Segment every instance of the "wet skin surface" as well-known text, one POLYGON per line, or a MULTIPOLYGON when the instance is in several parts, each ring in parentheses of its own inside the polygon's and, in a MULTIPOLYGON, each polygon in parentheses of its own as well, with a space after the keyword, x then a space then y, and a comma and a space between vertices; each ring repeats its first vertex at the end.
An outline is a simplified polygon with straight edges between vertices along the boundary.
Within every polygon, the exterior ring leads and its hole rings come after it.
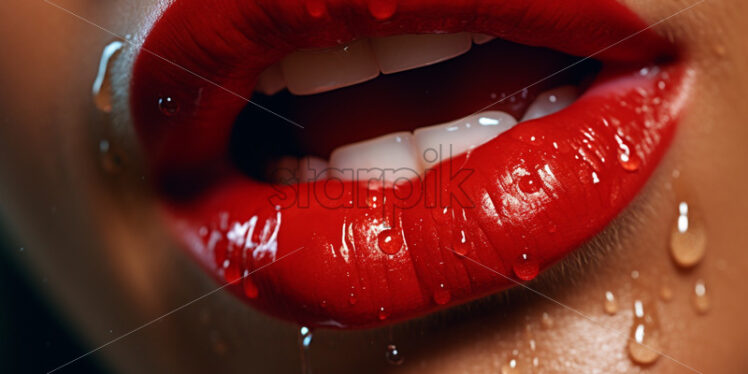
MULTIPOLYGON (((748 63, 744 43, 746 6, 739 1, 708 1, 656 28, 684 44, 697 74, 697 86, 672 148, 643 192, 618 220, 572 258, 532 285, 543 293, 592 317, 597 324, 530 292, 511 292, 504 302, 483 302, 471 306, 471 314, 461 309, 409 324, 382 330, 348 333, 315 331, 311 360, 317 372, 382 371, 495 372, 518 352, 517 362, 526 369, 537 356, 539 368, 546 372, 639 371, 678 373, 688 371, 674 361, 662 356, 650 369, 634 364, 627 353, 625 339, 633 326, 634 299, 651 300, 655 306, 662 352, 703 372, 743 373, 748 365, 741 353, 747 339, 748 323, 744 319, 746 284, 741 277, 748 266, 747 199, 742 196, 748 176, 746 169, 748 131, 744 125, 748 110, 741 103, 748 85, 748 63), (667 248, 680 201, 688 201, 690 210, 703 216, 707 235, 707 254, 694 270, 682 271, 675 267, 667 248), (707 314, 697 313, 691 299, 697 279, 705 279, 711 306, 707 314), (390 367, 384 359, 385 348, 393 340, 406 359, 402 366, 390 367), (619 311, 611 317, 603 308, 606 290, 618 299, 619 311), (672 289, 673 299, 665 303, 660 295, 663 284, 672 289), (638 280, 631 279, 633 269, 639 272, 638 280)), ((156 216, 133 134, 127 120, 126 97, 119 91, 112 116, 99 114, 91 102, 90 87, 101 50, 113 37, 45 3, 14 0, 0 5, 2 43, 13 58, 0 61, 0 94, 3 125, 0 129, 0 192, 4 220, 26 242, 28 270, 47 277, 49 294, 95 346, 123 333, 213 289, 215 285, 167 237, 156 216), (116 175, 102 171, 98 150, 101 138, 109 139, 124 161, 125 168, 116 175)), ((225 293, 217 293, 101 351, 119 371, 210 371, 298 372, 297 327, 258 314, 225 293)), ((148 22, 147 13, 159 5, 154 2, 100 4, 83 0, 58 3, 120 34, 138 35, 148 22)), ((656 21, 688 5, 686 1, 630 1, 626 3, 647 21, 656 21)), ((116 87, 123 87, 133 52, 127 50, 118 61, 116 87)))

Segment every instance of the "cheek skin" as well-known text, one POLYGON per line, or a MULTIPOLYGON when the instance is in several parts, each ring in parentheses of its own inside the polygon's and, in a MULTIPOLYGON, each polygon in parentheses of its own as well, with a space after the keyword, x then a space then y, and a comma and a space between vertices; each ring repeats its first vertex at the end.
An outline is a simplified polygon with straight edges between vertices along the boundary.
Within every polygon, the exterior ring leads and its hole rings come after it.
MULTIPOLYGON (((526 293, 512 293, 510 306, 498 306, 481 315, 448 327, 422 329, 402 325, 388 330, 342 334, 327 332, 315 333, 312 362, 317 372, 384 371, 451 373, 456 372, 495 372, 518 352, 517 362, 527 368, 535 357, 542 372, 590 372, 594 369, 640 371, 627 357, 625 337, 632 325, 633 299, 658 293, 659 285, 669 283, 674 295, 672 302, 657 302, 663 351, 704 372, 741 373, 748 367, 741 348, 748 344, 748 324, 743 315, 748 285, 740 277, 748 267, 747 199, 742 196, 748 176, 745 166, 748 108, 742 104, 748 84, 748 56, 744 45, 746 5, 738 0, 712 0, 661 25, 658 30, 685 41, 698 76, 698 89, 665 162, 635 203, 591 245, 608 248, 580 271, 558 272, 564 284, 539 291, 594 318, 595 324, 545 299, 526 293), (678 271, 667 253, 668 236, 680 200, 690 201, 706 217, 708 237, 707 257, 693 270, 678 271), (697 278, 706 280, 712 308, 704 317, 695 312, 690 298, 697 278), (389 367, 383 358, 386 345, 394 340, 407 360, 402 367, 389 367), (620 309, 613 317, 603 311, 604 292, 614 292, 620 309), (554 326, 543 327, 542 313, 547 313, 554 326), (631 279, 632 269, 642 274, 638 282, 631 279)), ((140 181, 137 161, 127 164, 128 172, 116 179, 99 171, 96 149, 102 136, 120 139, 129 160, 139 159, 127 122, 116 122, 95 112, 89 92, 100 50, 112 37, 42 2, 2 2, 0 15, 15 15, 0 23, 0 40, 16 58, 0 60, 0 107, 7 125, 0 126, 0 196, 3 216, 30 249, 25 261, 38 276, 48 278, 50 291, 83 333, 96 344, 111 340, 109 329, 121 334, 212 289, 212 284, 179 250, 171 247, 152 212, 154 204, 140 181), (44 20, 45 28, 27 20, 44 20)), ((217 294, 105 349, 106 358, 122 371, 223 371, 297 372, 296 328, 259 316, 227 295, 217 294)), ((161 2, 139 3, 136 8, 124 1, 103 5, 81 0, 59 3, 121 34, 136 34, 151 22, 146 15, 161 2)), ((651 23, 687 5, 685 1, 624 1, 651 23)), ((684 368, 661 356, 653 370, 659 373, 684 373, 684 368)), ((128 111, 121 91, 114 108, 120 121, 128 111)), ((118 71, 119 87, 128 75, 129 61, 124 57, 118 71)), ((576 268, 576 263, 564 263, 565 268, 576 268)))

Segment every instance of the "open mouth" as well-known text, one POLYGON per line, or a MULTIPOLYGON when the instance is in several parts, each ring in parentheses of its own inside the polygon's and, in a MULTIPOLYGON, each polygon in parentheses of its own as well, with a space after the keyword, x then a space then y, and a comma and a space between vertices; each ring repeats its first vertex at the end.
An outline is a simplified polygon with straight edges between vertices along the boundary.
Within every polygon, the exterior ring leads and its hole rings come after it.
POLYGON ((171 225, 190 253, 217 279, 233 283, 231 290, 261 310, 304 325, 362 329, 404 320, 494 293, 533 278, 602 230, 635 196, 656 167, 671 140, 691 77, 678 61, 674 47, 649 31, 630 11, 614 1, 460 1, 228 1, 175 0, 150 31, 134 67, 131 100, 134 122, 154 172, 171 225))

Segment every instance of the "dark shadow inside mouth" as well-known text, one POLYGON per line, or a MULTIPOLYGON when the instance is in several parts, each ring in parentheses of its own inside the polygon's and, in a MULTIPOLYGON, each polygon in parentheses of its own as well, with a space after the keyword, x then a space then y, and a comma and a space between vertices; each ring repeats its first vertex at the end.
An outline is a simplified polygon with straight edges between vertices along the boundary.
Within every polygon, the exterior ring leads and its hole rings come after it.
POLYGON ((236 119, 232 132, 229 151, 234 164, 249 177, 268 182, 267 173, 269 163, 285 156, 297 157, 314 156, 326 159, 336 147, 399 131, 411 131, 418 128, 452 121, 479 111, 497 110, 506 112, 519 119, 539 93, 563 85, 575 85, 584 89, 600 69, 600 62, 590 59, 566 69, 581 58, 544 48, 532 47, 498 39, 483 45, 475 45, 468 53, 442 63, 390 75, 381 75, 376 79, 357 85, 309 96, 294 96, 286 90, 272 96, 256 94, 252 97, 253 102, 302 125, 302 129, 267 111, 249 103, 236 119))

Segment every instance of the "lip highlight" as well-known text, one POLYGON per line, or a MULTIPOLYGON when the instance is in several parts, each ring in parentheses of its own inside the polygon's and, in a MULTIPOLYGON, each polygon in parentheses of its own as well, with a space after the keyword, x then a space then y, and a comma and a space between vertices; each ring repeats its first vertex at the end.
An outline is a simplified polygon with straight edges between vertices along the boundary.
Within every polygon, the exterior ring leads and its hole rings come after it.
POLYGON ((165 193, 162 200, 171 226, 190 253, 219 281, 237 282, 230 289, 256 307, 275 316, 309 326, 364 328, 400 321, 479 298, 533 278, 603 229, 634 197, 648 179, 670 144, 693 77, 689 71, 673 59, 675 48, 648 30, 618 44, 647 26, 630 11, 615 1, 413 1, 214 1, 176 0, 167 8, 146 39, 134 67, 130 102, 136 128, 158 182, 199 179, 207 182, 179 199, 165 193), (595 55, 607 65, 590 87, 573 105, 555 114, 519 124, 478 148, 447 160, 405 184, 373 186, 354 182, 328 183, 324 181, 287 186, 271 185, 250 179, 233 168, 226 151, 233 120, 247 103, 238 96, 250 97, 258 74, 295 49, 325 47, 362 37, 435 32, 478 32, 520 43, 551 48, 574 55, 595 55), (179 104, 178 111, 164 113, 157 103, 167 97, 179 104))

